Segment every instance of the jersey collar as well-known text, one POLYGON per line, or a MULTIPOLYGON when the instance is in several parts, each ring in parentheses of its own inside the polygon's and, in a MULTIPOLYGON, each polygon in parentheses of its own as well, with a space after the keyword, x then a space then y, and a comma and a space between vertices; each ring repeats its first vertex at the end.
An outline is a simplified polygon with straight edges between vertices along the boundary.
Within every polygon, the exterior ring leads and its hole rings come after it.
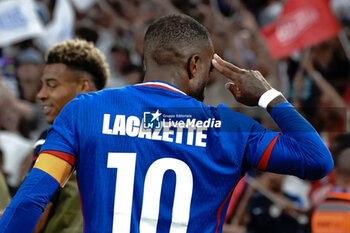
POLYGON ((164 82, 156 81, 150 81, 148 82, 136 84, 136 86, 148 86, 161 88, 172 91, 185 95, 187 95, 186 93, 175 87, 174 86, 164 82))

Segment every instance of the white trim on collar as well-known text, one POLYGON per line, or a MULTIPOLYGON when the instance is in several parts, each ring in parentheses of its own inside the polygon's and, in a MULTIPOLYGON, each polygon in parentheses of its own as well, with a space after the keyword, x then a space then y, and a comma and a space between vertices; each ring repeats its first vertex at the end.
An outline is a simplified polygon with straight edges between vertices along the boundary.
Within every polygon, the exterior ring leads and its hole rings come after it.
POLYGON ((135 85, 138 86, 147 86, 163 88, 169 90, 179 93, 186 95, 187 95, 186 93, 182 91, 177 88, 165 83, 161 82, 144 82, 146 83, 140 83, 135 85))

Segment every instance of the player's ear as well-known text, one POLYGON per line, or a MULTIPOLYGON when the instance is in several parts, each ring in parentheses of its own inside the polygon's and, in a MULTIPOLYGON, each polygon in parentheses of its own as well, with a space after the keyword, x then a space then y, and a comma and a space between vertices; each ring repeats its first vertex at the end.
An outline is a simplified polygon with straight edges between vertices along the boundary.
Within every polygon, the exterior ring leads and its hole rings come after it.
POLYGON ((95 85, 93 84, 89 78, 85 78, 85 77, 80 80, 80 92, 83 93, 87 93, 92 91, 96 91, 95 85))
POLYGON ((187 62, 187 71, 189 79, 190 79, 194 78, 197 72, 198 72, 199 66, 199 56, 198 54, 195 54, 191 55, 187 62))

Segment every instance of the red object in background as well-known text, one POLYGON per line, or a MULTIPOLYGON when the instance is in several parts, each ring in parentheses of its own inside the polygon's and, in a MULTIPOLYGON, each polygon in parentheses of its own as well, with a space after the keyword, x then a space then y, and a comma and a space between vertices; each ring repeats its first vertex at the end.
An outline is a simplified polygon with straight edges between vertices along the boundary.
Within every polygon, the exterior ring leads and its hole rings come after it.
POLYGON ((339 32, 340 28, 339 24, 330 9, 328 0, 288 0, 285 4, 282 12, 275 22, 266 26, 261 29, 261 32, 266 39, 271 56, 275 58, 280 58, 288 56, 294 52, 304 48, 307 46, 315 44, 330 37, 335 35, 339 32))

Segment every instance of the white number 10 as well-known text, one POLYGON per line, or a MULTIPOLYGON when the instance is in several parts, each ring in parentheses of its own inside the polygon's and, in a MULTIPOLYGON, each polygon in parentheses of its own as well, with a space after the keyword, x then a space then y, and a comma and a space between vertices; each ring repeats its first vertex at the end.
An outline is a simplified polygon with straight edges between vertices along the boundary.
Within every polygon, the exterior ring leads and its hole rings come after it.
MULTIPOLYGON (((172 170, 176 176, 176 182, 172 216, 172 220, 170 228, 170 233, 185 233, 188 225, 193 186, 193 179, 191 171, 187 164, 177 159, 169 158, 162 158, 152 163, 148 170, 145 178, 142 209, 140 224, 140 233, 156 233, 158 219, 161 191, 163 178, 165 171, 172 170)), ((117 174, 115 192, 113 226, 113 233, 130 233, 130 232, 133 192, 135 173, 136 157, 136 153, 108 153, 107 168, 117 168, 117 174)))

